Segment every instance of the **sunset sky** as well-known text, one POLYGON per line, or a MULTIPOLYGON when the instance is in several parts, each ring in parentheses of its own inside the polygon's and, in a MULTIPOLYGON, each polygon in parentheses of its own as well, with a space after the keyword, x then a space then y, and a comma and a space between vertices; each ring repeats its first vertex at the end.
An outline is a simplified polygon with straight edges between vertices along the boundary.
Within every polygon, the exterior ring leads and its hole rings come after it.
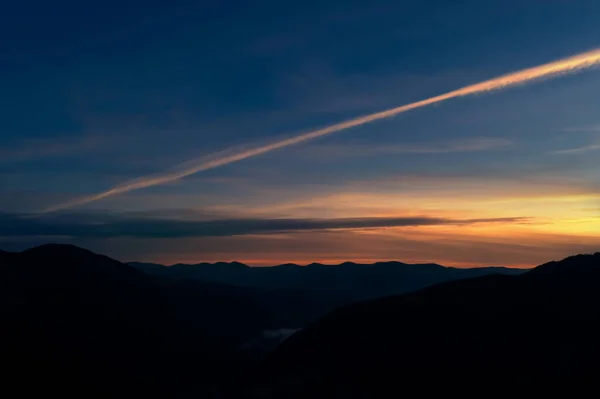
POLYGON ((72 203, 129 182, 188 168, 196 163, 218 159, 359 117, 422 100, 496 77, 600 48, 600 2, 579 0, 489 0, 222 2, 131 0, 97 2, 24 0, 1 6, 0 21, 0 250, 19 250, 47 242, 72 243, 119 259, 167 263, 235 260, 254 265, 323 262, 398 260, 408 262, 431 262, 460 267, 489 265, 530 266, 577 253, 600 252, 600 71, 598 67, 500 90, 446 101, 165 182, 77 204, 72 203))

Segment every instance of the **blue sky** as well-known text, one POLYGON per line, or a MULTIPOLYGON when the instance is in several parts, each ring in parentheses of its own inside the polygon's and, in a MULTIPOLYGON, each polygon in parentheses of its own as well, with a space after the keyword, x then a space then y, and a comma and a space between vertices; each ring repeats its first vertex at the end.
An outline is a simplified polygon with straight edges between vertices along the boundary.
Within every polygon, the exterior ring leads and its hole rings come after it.
MULTIPOLYGON (((21 0, 3 3, 0 23, 0 211, 10 222, 58 203, 102 191, 129 180, 164 171, 195 158, 226 150, 270 141, 373 112, 420 100, 503 74, 600 47, 600 4, 594 1, 562 0, 497 1, 289 2, 108 1, 97 3, 66 1, 49 2, 21 0)), ((593 70, 488 94, 452 100, 171 182, 115 196, 61 212, 46 223, 55 227, 77 216, 82 222, 107 213, 128 222, 141 212, 148 218, 237 220, 248 218, 328 219, 413 216, 448 219, 529 218, 536 227, 508 222, 485 227, 461 228, 466 235, 459 245, 445 226, 396 226, 390 229, 318 228, 309 234, 305 229, 205 237, 147 237, 143 234, 117 234, 113 237, 83 237, 77 228, 60 235, 41 235, 31 225, 25 234, 13 235, 23 224, 8 225, 0 239, 2 249, 20 249, 47 241, 69 241, 120 258, 163 261, 242 260, 257 264, 285 261, 371 260, 376 259, 431 260, 460 265, 491 263, 524 265, 600 247, 600 162, 599 71, 593 70), (521 234, 531 238, 525 249, 521 234)))

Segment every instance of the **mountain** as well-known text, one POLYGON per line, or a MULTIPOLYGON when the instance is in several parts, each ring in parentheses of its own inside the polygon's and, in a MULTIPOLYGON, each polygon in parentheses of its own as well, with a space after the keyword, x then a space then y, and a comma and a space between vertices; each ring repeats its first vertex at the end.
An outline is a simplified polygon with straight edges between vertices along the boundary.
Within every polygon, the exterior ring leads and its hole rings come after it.
POLYGON ((124 397, 164 394, 169 397, 178 396, 179 389, 199 394, 211 386, 224 370, 233 375, 236 365, 232 362, 224 363, 235 349, 264 330, 275 327, 269 313, 236 287, 187 280, 175 281, 156 278, 117 261, 74 246, 64 245, 45 245, 17 253, 0 252, 0 308, 3 324, 0 342, 0 358, 4 368, 3 380, 17 384, 14 388, 23 394, 43 386, 46 394, 51 393, 124 397), (21 384, 25 375, 30 384, 21 384))
POLYGON ((424 395, 443 388, 445 393, 497 392, 501 388, 534 387, 539 394, 554 383, 592 374, 600 354, 600 254, 576 256, 542 265, 527 272, 495 268, 468 270, 448 268, 435 264, 413 265, 396 262, 383 262, 367 265, 346 262, 337 266, 287 264, 272 268, 253 268, 237 263, 164 266, 153 264, 127 264, 74 246, 50 244, 15 253, 0 252, 0 313, 3 323, 0 338, 0 361, 3 367, 3 390, 28 396, 43 387, 44 393, 64 396, 145 397, 185 398, 189 397, 264 398, 343 397, 368 398, 417 392, 424 395), (409 289, 410 283, 425 288, 400 295, 381 297, 387 293, 409 289), (239 285, 228 283, 243 278, 266 283, 239 285), (201 274, 218 278, 203 280, 196 276, 201 274))
POLYGON ((430 394, 478 394, 522 391, 534 387, 536 394, 554 393, 560 384, 570 384, 568 389, 580 388, 594 379, 600 351, 600 252, 592 255, 580 255, 542 265, 519 276, 491 275, 443 283, 412 293, 355 304, 336 310, 283 342, 250 377, 245 397, 260 398, 350 397, 354 398, 393 397, 416 391, 421 397, 430 394))
POLYGON ((186 279, 234 286, 250 290, 255 301, 270 312, 279 323, 277 328, 301 328, 318 318, 339 307, 366 300, 405 293, 443 282, 491 274, 501 274, 514 275, 522 273, 524 269, 515 269, 500 267, 488 267, 465 269, 446 267, 436 264, 410 264, 399 262, 379 262, 372 264, 362 264, 347 262, 337 265, 325 265, 317 263, 301 266, 292 263, 269 267, 251 267, 239 262, 227 262, 188 264, 176 264, 168 267, 153 263, 129 262, 129 265, 154 276, 176 280, 186 279))
POLYGON ((490 274, 502 274, 513 275, 522 273, 524 269, 515 269, 500 267, 489 267, 464 269, 441 266, 436 264, 410 264, 398 262, 379 262, 372 264, 362 264, 347 262, 337 265, 324 265, 315 263, 305 266, 286 264, 270 267, 250 267, 238 262, 228 263, 224 262, 192 264, 178 264, 171 266, 162 266, 150 263, 131 262, 128 264, 152 275, 174 278, 188 278, 202 281, 240 286, 273 291, 294 291, 314 296, 335 294, 347 303, 409 292, 442 282, 490 274))

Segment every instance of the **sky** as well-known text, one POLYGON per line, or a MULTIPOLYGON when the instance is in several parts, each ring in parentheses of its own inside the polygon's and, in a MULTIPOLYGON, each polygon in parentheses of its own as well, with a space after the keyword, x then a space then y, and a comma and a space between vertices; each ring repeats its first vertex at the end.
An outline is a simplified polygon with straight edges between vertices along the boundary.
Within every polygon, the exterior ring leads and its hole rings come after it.
POLYGON ((272 1, 234 2, 107 0, 101 3, 74 1, 8 0, 0 8, 0 249, 20 250, 47 242, 71 243, 119 259, 166 263, 237 260, 253 265, 323 262, 398 260, 408 262, 432 262, 461 267, 496 265, 522 267, 600 249, 600 68, 593 68, 500 90, 449 100, 156 184, 81 203, 76 202, 130 182, 181 170, 356 118, 425 99, 503 75, 600 48, 600 2, 589 0, 326 1, 272 1))

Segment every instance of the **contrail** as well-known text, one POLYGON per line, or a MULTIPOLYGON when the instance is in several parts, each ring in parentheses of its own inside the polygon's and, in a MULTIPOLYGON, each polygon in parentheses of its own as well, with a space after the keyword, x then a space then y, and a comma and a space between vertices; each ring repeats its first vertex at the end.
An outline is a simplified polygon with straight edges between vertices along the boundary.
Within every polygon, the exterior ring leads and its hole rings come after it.
POLYGON ((532 82, 545 78, 550 78, 572 73, 600 65, 600 48, 566 58, 504 75, 423 100, 349 120, 278 141, 252 149, 245 150, 229 155, 221 155, 217 154, 210 159, 204 158, 186 164, 191 166, 185 167, 180 170, 159 175, 145 177, 116 186, 106 191, 93 195, 88 196, 47 208, 41 213, 54 211, 92 202, 115 195, 143 188, 157 185, 177 180, 196 173, 215 168, 323 136, 333 133, 394 116, 407 111, 455 98, 497 90, 532 82))

